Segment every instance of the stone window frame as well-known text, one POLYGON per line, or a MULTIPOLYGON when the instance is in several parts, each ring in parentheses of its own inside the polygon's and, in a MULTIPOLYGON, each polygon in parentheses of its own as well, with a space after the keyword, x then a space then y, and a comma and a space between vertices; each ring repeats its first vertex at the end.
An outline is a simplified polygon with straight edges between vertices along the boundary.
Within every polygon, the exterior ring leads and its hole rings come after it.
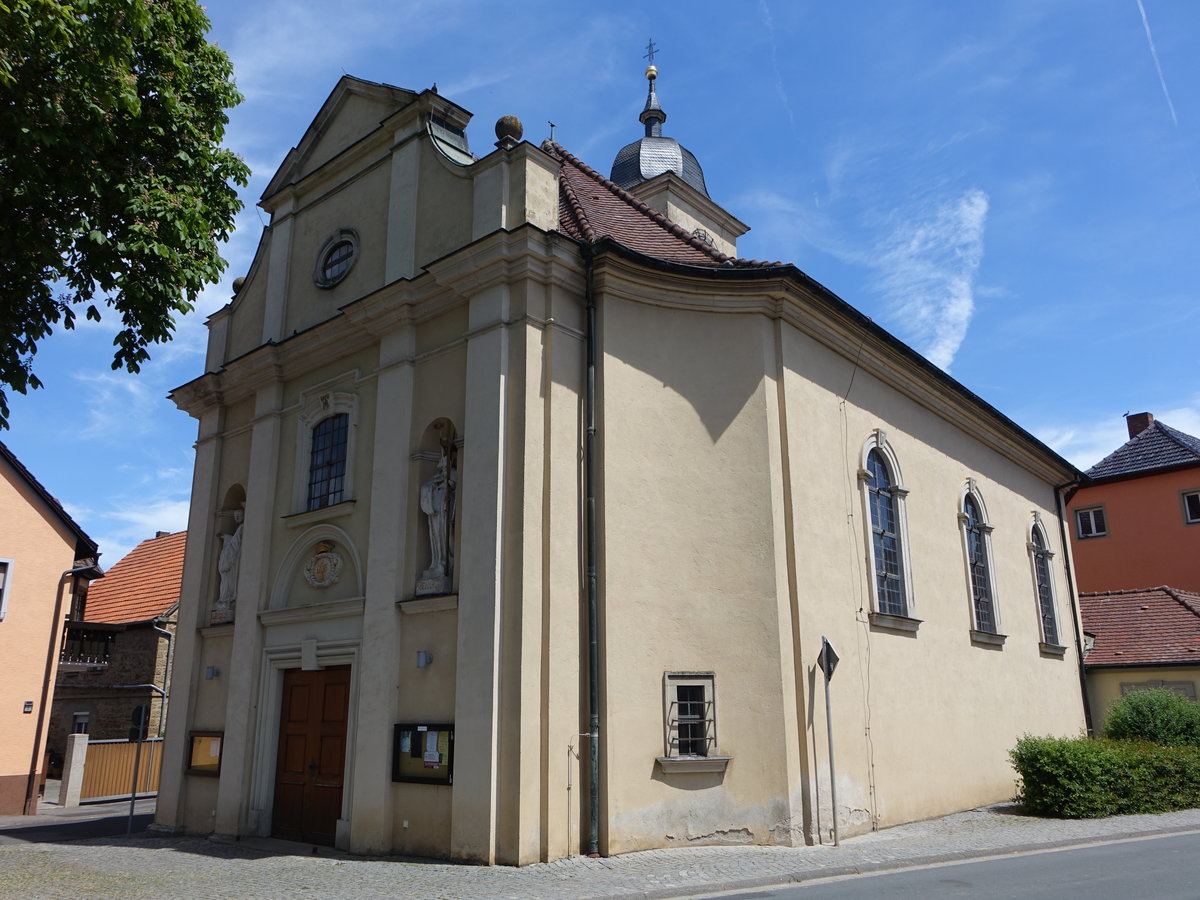
POLYGON ((995 557, 992 540, 993 526, 977 483, 974 478, 967 478, 960 493, 958 518, 962 542, 968 590, 972 641, 978 644, 1001 647, 1007 637, 1003 632, 996 578, 995 557), (980 599, 986 599, 991 625, 980 621, 980 599), (979 565, 972 557, 973 533, 980 552, 979 565), (973 506, 977 515, 976 523, 972 526, 972 517, 968 511, 968 506, 973 506))
POLYGON ((668 671, 663 673, 664 754, 657 759, 664 772, 724 772, 731 757, 720 755, 718 747, 715 684, 715 671, 668 671), (703 692, 701 701, 703 712, 699 717, 690 715, 682 722, 679 710, 681 702, 693 703, 697 700, 680 701, 678 691, 681 688, 700 688, 703 692), (680 747, 686 739, 694 742, 697 738, 681 738, 680 724, 690 726, 701 725, 702 753, 680 753, 680 747))
POLYGON ((360 256, 360 246, 358 233, 352 228, 339 228, 332 233, 322 245, 316 256, 313 272, 313 281, 320 289, 331 289, 347 277, 360 256), (348 245, 350 249, 349 256, 341 270, 331 274, 327 271, 334 251, 342 245, 348 245))
POLYGON ((1029 553, 1039 627, 1041 652, 1062 657, 1066 647, 1061 642, 1061 621, 1051 562, 1056 554, 1050 547, 1049 536, 1039 513, 1035 511, 1031 517, 1027 549, 1029 553), (1048 614, 1053 628, 1053 634, 1048 633, 1045 621, 1048 614), (1039 564, 1045 568, 1045 581, 1039 571, 1039 564))
POLYGON ((873 627, 902 632, 915 632, 920 622, 913 614, 916 607, 913 585, 906 503, 909 494, 897 456, 884 430, 877 428, 870 433, 862 446, 859 460, 858 479, 863 521, 870 607, 869 619, 873 627), (899 615, 881 609, 878 583, 878 567, 875 550, 875 522, 872 511, 870 482, 871 476, 868 466, 869 457, 872 451, 876 452, 888 471, 891 482, 890 494, 893 501, 899 547, 900 585, 903 596, 903 612, 899 615))
POLYGON ((0 622, 4 621, 6 615, 8 600, 11 588, 15 560, 8 558, 0 558, 0 622))
POLYGON ((334 510, 342 504, 353 502, 355 481, 354 476, 358 414, 358 398, 354 393, 325 390, 307 399, 302 395, 302 410, 298 418, 296 432, 296 449, 293 491, 293 508, 297 514, 311 513, 318 514, 328 510, 334 510), (343 480, 342 498, 339 503, 309 509, 309 502, 313 437, 315 428, 328 418, 340 414, 347 414, 347 435, 345 469, 343 480))

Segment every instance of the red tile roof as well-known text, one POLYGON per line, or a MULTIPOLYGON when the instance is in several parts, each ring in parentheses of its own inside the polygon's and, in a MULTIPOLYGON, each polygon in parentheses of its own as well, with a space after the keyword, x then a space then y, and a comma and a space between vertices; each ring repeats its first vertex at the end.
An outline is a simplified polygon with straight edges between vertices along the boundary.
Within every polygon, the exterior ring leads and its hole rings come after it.
POLYGON ((143 541, 107 571, 105 577, 90 586, 84 616, 86 622, 123 623, 145 621, 161 616, 179 602, 187 532, 178 532, 143 541))
POLYGON ((1200 594, 1164 586, 1150 589, 1086 593, 1078 595, 1084 630, 1095 635, 1095 644, 1084 660, 1087 666, 1173 665, 1200 665, 1200 594))
POLYGON ((634 251, 669 262, 706 267, 762 267, 783 265, 778 262, 772 263, 729 257, 687 231, 578 159, 555 142, 545 141, 541 148, 561 163, 559 179, 560 201, 560 229, 574 238, 590 242, 609 238, 634 251))

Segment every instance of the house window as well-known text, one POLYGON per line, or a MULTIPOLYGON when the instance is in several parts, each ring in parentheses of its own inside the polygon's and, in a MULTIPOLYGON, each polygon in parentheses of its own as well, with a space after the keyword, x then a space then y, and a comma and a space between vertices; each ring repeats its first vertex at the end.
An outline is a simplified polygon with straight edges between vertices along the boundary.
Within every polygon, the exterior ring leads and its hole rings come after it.
POLYGON ((869 437, 863 449, 862 463, 858 474, 864 510, 870 591, 872 595, 872 625, 893 628, 904 625, 904 630, 912 631, 916 621, 898 622, 911 616, 912 597, 905 514, 904 508, 907 492, 903 487, 898 464, 883 432, 877 429, 869 437))
POLYGON ((714 675, 710 673, 666 673, 664 680, 664 699, 666 726, 666 757, 706 757, 715 754, 717 744, 715 713, 714 675))
POLYGON ((72 717, 72 733, 77 734, 88 734, 90 726, 90 712, 75 712, 72 717))
POLYGON ((9 591, 11 583, 11 576, 13 564, 13 560, 9 559, 0 559, 0 621, 4 620, 6 613, 9 591))
POLYGON ((1200 524, 1200 491, 1190 491, 1182 494, 1184 509, 1185 521, 1189 524, 1200 524))
POLYGON ((342 413, 324 418, 312 430, 307 509, 314 510, 323 508, 342 502, 344 496, 349 424, 349 415, 342 413))
POLYGON ((1048 548, 1046 539, 1040 524, 1035 523, 1032 528, 1030 548, 1033 566, 1041 627, 1042 641, 1049 645, 1059 645, 1058 634, 1050 564, 1053 554, 1048 548))
POLYGON ((1197 695, 1194 681, 1173 681, 1149 680, 1140 682, 1124 682, 1120 684, 1120 690, 1122 697, 1137 690, 1156 689, 1162 689, 1171 691, 1193 701, 1197 700, 1197 695))
POLYGON ((990 546, 990 534, 992 527, 988 525, 982 502, 975 492, 973 486, 969 486, 963 498, 960 519, 963 528, 966 557, 971 589, 973 617, 976 631, 985 634, 999 634, 993 585, 990 546))
POLYGON ((1077 533, 1080 539, 1092 538, 1106 536, 1107 532, 1104 510, 1101 506, 1076 511, 1077 533))

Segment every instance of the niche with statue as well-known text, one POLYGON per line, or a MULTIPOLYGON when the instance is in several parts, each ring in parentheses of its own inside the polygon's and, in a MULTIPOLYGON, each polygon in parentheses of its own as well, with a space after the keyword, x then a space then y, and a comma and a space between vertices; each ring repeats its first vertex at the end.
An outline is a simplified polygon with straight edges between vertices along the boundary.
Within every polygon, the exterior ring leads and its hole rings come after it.
POLYGON ((419 571, 414 592, 416 598, 452 594, 455 574, 455 533, 457 502, 459 440, 453 424, 448 418, 438 418, 423 433, 419 451, 412 456, 418 467, 419 486, 418 497, 420 520, 425 527, 417 546, 424 551, 417 554, 419 571))
POLYGON ((240 570, 245 500, 245 492, 241 485, 235 484, 227 491, 221 508, 217 511, 216 532, 218 546, 216 567, 217 571, 215 597, 212 605, 209 624, 226 624, 234 621, 236 612, 238 581, 240 570))

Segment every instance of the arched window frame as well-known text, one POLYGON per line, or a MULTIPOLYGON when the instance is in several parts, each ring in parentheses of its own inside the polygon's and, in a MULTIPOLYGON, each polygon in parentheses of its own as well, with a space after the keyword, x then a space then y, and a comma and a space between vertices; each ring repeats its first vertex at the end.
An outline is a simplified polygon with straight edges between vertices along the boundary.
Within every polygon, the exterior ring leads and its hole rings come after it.
POLYGON ((306 400, 302 396, 303 406, 297 423, 295 468, 293 492, 293 508, 298 514, 309 513, 319 515, 324 510, 336 509, 343 504, 354 500, 354 467, 357 425, 357 397, 353 394, 344 392, 324 391, 306 400), (345 469, 343 478, 342 499, 336 504, 309 509, 309 494, 314 430, 325 420, 340 414, 347 415, 347 435, 345 469))
POLYGON ((898 460, 883 430, 877 428, 868 437, 861 450, 858 477, 864 527, 868 581, 872 624, 904 631, 915 631, 919 621, 914 617, 915 603, 912 582, 912 568, 909 550, 910 545, 907 525, 906 502, 908 494, 898 460), (879 565, 876 552, 876 524, 872 512, 872 478, 869 468, 869 459, 872 452, 876 452, 887 470, 891 481, 889 492, 894 503, 894 512, 900 569, 899 584, 902 595, 900 611, 893 605, 886 604, 879 594, 879 565))
POLYGON ((980 643, 1002 645, 1006 636, 1002 633, 999 601, 996 584, 992 534, 993 530, 984 501, 973 478, 969 478, 964 485, 960 498, 958 515, 963 546, 973 639, 980 643), (973 535, 977 536, 982 572, 972 557, 973 535), (968 505, 973 505, 978 515, 976 523, 972 525, 968 505), (984 615, 985 611, 991 619, 990 623, 984 615))
POLYGON ((1027 548, 1029 553, 1034 590, 1035 606, 1038 618, 1041 649, 1059 655, 1065 649, 1061 642, 1061 633, 1056 590, 1051 562, 1056 554, 1050 547, 1048 534, 1041 520, 1040 514, 1035 511, 1031 519, 1027 548))

